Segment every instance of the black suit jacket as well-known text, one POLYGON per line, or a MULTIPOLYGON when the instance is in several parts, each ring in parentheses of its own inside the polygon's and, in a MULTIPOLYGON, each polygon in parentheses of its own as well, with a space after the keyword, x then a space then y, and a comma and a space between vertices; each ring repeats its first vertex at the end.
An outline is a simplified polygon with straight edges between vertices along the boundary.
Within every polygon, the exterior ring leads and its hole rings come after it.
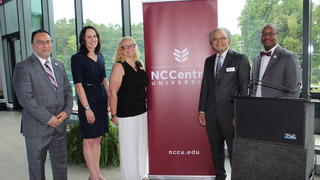
POLYGON ((215 79, 214 70, 214 66, 216 57, 216 53, 206 59, 204 69, 199 102, 199 111, 205 112, 206 121, 218 118, 232 126, 233 114, 234 109, 231 96, 236 95, 248 95, 248 87, 250 76, 250 67, 248 59, 245 55, 241 54, 229 49, 220 73, 219 78, 215 79))

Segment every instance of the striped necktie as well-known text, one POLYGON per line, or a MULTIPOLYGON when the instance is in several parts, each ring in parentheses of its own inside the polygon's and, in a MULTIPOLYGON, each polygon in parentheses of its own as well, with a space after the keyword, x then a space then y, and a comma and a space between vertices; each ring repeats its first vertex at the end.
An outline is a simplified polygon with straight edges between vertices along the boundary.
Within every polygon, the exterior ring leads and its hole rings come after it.
POLYGON ((58 87, 54 76, 52 70, 49 65, 50 62, 48 61, 46 61, 44 65, 45 66, 45 70, 49 78, 51 83, 56 90, 58 87))

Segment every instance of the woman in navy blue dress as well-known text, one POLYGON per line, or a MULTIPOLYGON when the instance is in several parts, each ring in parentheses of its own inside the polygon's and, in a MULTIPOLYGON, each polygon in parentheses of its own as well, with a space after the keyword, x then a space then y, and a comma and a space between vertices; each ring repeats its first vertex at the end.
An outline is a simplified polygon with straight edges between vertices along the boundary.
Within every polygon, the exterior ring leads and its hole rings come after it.
POLYGON ((99 166, 100 156, 100 143, 103 136, 108 130, 108 118, 107 114, 108 104, 108 83, 106 77, 104 61, 102 54, 100 54, 100 47, 101 47, 99 35, 96 29, 91 26, 85 26, 80 33, 80 51, 71 57, 71 66, 73 78, 78 97, 78 111, 81 135, 83 139, 83 152, 90 175, 89 180, 105 180, 101 175, 99 166))

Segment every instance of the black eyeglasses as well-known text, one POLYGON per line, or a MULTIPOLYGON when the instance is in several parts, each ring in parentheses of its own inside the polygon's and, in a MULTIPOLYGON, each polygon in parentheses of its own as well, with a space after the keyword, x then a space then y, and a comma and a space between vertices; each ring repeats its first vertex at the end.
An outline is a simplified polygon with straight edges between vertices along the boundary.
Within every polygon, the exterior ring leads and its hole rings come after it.
POLYGON ((127 50, 127 49, 131 48, 135 48, 137 46, 134 44, 129 44, 131 45, 122 46, 121 49, 127 50))

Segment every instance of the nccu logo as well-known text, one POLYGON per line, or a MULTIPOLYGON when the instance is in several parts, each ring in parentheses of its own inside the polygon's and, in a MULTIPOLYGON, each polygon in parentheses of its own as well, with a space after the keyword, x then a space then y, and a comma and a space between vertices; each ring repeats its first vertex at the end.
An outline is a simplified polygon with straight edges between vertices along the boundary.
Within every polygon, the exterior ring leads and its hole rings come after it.
POLYGON ((175 60, 181 63, 186 61, 188 58, 189 52, 190 51, 186 48, 182 50, 174 49, 174 50, 173 54, 175 58, 175 60))

